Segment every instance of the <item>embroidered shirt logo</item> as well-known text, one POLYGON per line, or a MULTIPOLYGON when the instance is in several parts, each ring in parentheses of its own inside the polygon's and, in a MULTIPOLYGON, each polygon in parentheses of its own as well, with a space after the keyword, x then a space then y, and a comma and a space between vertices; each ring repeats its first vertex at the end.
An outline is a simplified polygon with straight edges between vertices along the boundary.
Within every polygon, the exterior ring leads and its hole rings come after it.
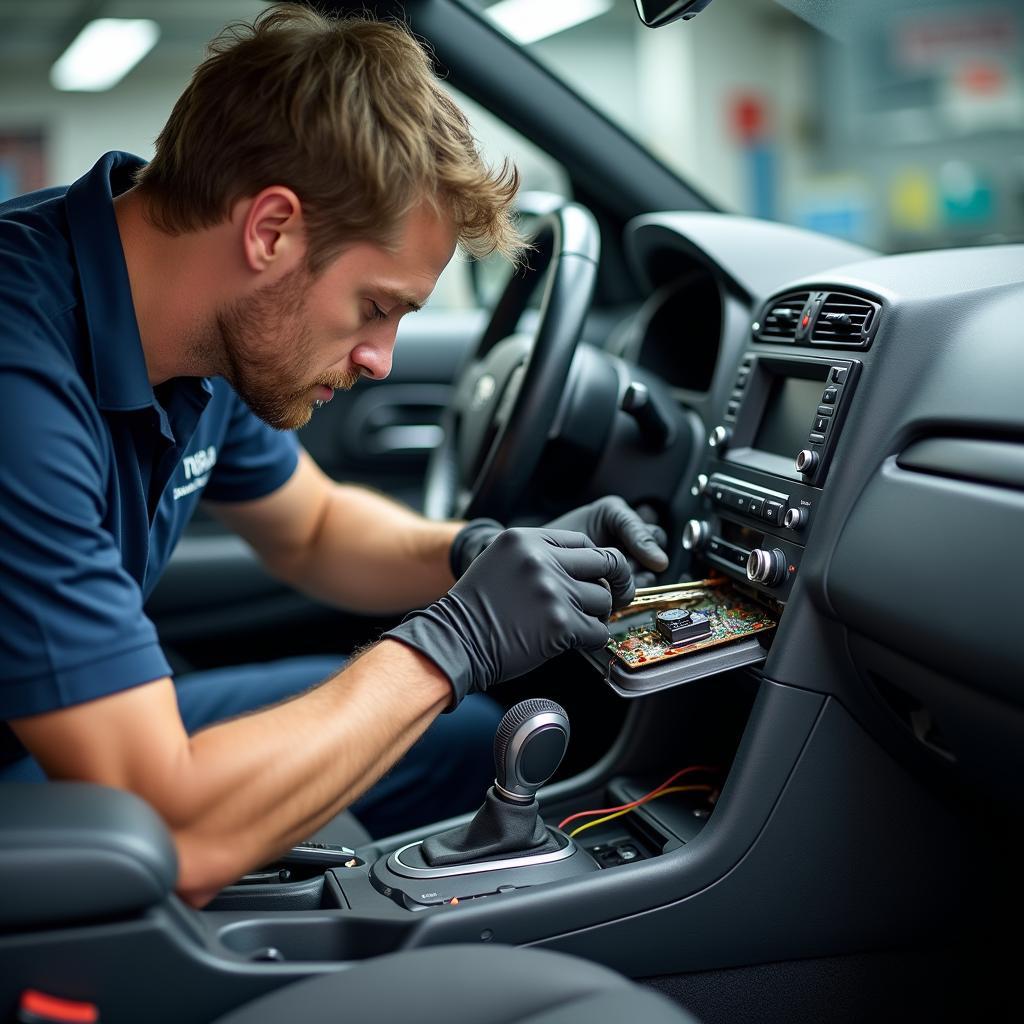
POLYGON ((173 500, 179 500, 205 487, 208 482, 210 473, 217 461, 217 455, 216 446, 211 446, 193 453, 184 457, 182 461, 186 483, 173 489, 173 500))

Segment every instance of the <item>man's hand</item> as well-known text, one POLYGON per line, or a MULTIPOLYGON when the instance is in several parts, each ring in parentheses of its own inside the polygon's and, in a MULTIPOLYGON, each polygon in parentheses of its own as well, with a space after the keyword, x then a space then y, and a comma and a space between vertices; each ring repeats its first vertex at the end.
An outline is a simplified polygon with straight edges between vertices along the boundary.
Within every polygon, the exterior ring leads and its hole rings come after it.
POLYGON ((582 533, 543 529, 512 529, 501 532, 472 563, 448 594, 427 608, 412 613, 384 636, 404 642, 432 660, 451 680, 457 704, 468 692, 483 691, 500 681, 517 677, 558 654, 574 648, 598 649, 608 641, 607 619, 613 604, 629 603, 635 587, 624 554, 613 548, 596 547, 582 533))
MULTIPOLYGON (((654 574, 667 568, 670 559, 664 550, 668 538, 661 527, 646 523, 620 496, 607 496, 565 514, 546 524, 543 529, 584 533, 595 545, 617 548, 627 556, 636 586, 647 586, 654 582, 654 574), (646 571, 638 571, 638 566, 643 566, 646 571)), ((450 561, 453 574, 458 580, 473 562, 504 529, 499 522, 488 519, 476 519, 471 521, 457 534, 451 547, 450 561)))
POLYGON ((667 543, 667 535, 661 527, 644 522, 636 511, 619 496, 607 496, 569 512, 546 524, 546 529, 579 531, 589 537, 596 545, 616 547, 631 560, 636 586, 645 586, 653 583, 654 574, 667 568, 669 560, 664 548, 667 543), (649 572, 637 572, 635 563, 645 567, 649 572))

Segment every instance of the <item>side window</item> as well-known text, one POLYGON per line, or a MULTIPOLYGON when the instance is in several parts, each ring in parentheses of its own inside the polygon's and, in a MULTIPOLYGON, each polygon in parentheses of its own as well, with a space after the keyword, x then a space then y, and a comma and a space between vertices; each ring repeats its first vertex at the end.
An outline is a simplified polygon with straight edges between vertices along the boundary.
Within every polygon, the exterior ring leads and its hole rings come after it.
MULTIPOLYGON (((528 217, 558 199, 571 196, 568 176, 562 165, 484 108, 456 90, 445 86, 469 119, 483 157, 491 166, 499 166, 507 156, 517 167, 521 176, 520 197, 522 201, 521 216, 525 219, 524 228, 528 231, 528 217)), ((509 264, 502 257, 492 257, 476 263, 458 251, 439 279, 427 308, 441 310, 469 310, 488 306, 497 296, 510 272, 509 264)))
POLYGON ((891 252, 1024 239, 1024 165, 1021 161, 1024 108, 1024 6, 1017 0, 716 0, 693 20, 653 31, 642 27, 631 2, 538 0, 537 7, 560 17, 531 17, 516 4, 477 0, 477 7, 500 28, 723 210, 792 224, 891 252))

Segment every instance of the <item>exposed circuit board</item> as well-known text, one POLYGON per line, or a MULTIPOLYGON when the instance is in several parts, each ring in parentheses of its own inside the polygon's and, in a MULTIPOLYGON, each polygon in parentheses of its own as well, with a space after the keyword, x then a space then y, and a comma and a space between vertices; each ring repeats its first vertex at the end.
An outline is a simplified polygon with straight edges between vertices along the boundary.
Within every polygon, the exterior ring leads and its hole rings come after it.
POLYGON ((630 605, 614 613, 610 619, 611 633, 607 648, 627 669, 635 670, 732 642, 775 627, 776 620, 767 609, 738 595, 725 579, 712 578, 700 581, 638 590, 636 597, 630 605), (659 611, 679 608, 707 617, 710 624, 711 634, 694 642, 673 644, 658 630, 656 617, 659 611))

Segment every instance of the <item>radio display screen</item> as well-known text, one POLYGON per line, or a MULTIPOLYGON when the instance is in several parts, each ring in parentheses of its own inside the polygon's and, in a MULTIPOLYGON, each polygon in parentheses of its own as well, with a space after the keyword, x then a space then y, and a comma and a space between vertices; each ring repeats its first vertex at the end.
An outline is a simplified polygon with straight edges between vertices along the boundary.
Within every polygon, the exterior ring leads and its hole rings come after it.
POLYGON ((793 377, 777 377, 773 380, 763 415, 752 445, 755 449, 791 458, 808 445, 808 435, 813 427, 817 407, 820 403, 824 385, 822 381, 793 377))

